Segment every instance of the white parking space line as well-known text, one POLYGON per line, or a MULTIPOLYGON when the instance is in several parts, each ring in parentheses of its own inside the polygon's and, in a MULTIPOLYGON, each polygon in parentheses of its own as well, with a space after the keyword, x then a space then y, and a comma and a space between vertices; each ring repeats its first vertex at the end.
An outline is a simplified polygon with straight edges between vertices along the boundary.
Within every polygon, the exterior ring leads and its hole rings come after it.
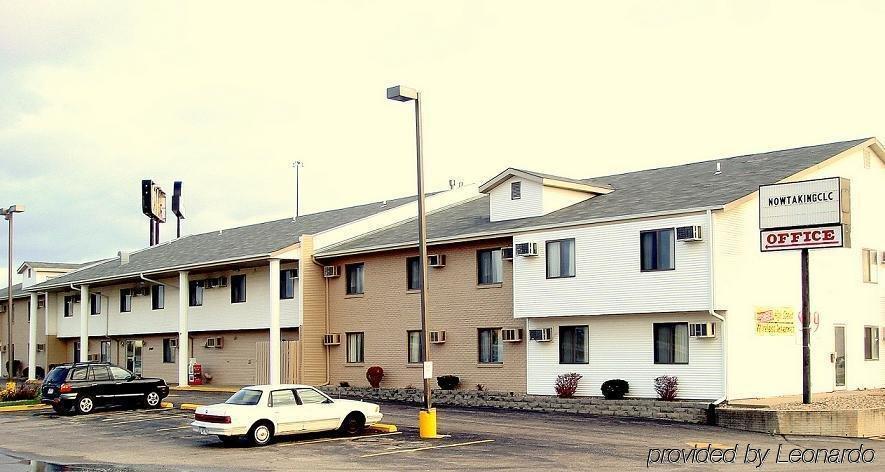
POLYGON ((192 426, 188 425, 184 425, 182 426, 174 427, 157 429, 156 432, 161 432, 177 430, 189 428, 192 426))
POLYGON ((418 448, 396 450, 383 452, 364 455, 360 456, 362 458, 374 457, 394 454, 414 452, 434 449, 438 449, 473 445, 478 444, 494 442, 491 438, 487 440, 480 440, 461 443, 440 445, 436 446, 430 446, 418 448))
POLYGON ((278 443, 278 446, 297 446, 309 444, 339 441, 353 441, 366 438, 371 438, 385 436, 398 435, 403 433, 401 432, 393 432, 391 433, 384 433, 350 437, 327 438, 303 441, 296 441, 288 443, 278 443))
POLYGON ((138 418, 140 419, 136 419, 125 421, 113 422, 107 423, 108 426, 112 426, 123 425, 127 424, 145 422, 150 421, 154 421, 157 419, 155 418, 138 418))

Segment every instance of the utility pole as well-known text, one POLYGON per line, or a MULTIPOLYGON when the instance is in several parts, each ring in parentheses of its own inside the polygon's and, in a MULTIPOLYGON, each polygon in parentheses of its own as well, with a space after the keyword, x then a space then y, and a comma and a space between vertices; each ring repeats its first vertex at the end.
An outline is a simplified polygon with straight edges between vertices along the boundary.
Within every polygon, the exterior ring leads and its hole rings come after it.
POLYGON ((299 160, 298 161, 294 161, 290 164, 295 170, 296 191, 295 208, 295 215, 293 219, 297 219, 300 214, 300 172, 299 174, 300 167, 303 167, 303 162, 299 160))
POLYGON ((12 274, 13 268, 13 237, 14 233, 13 222, 13 218, 14 214, 24 212, 24 205, 13 205, 6 209, 0 209, 0 216, 3 216, 8 222, 8 264, 7 293, 8 297, 7 314, 7 379, 8 383, 13 383, 14 348, 12 341, 12 319, 14 311, 13 294, 13 289, 12 284, 13 278, 12 274))

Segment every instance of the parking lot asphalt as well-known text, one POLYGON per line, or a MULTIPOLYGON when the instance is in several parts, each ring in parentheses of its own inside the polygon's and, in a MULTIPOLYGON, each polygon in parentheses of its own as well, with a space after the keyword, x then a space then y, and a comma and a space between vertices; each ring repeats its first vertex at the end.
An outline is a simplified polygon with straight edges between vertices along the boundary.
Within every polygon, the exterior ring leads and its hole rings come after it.
MULTIPOLYGON (((145 410, 101 409, 88 416, 57 416, 49 410, 3 414, 0 418, 0 470, 34 470, 28 460, 44 461, 51 464, 89 464, 87 470, 455 470, 479 468, 485 470, 567 470, 608 469, 713 470, 754 469, 758 462, 743 464, 747 447, 772 450, 760 470, 826 470, 834 467, 832 463, 775 463, 775 452, 780 444, 782 458, 790 448, 832 449, 863 448, 873 450, 874 462, 863 465, 849 464, 846 470, 864 466, 874 471, 885 469, 885 442, 834 438, 774 436, 723 429, 716 427, 634 419, 449 408, 438 409, 439 432, 449 437, 422 441, 417 434, 417 407, 397 404, 381 404, 385 422, 398 425, 398 433, 368 434, 353 439, 324 434, 284 437, 265 448, 225 447, 214 437, 199 436, 188 428, 193 413, 177 409, 145 410), (737 447, 736 464, 684 463, 675 464, 650 461, 664 448, 689 450, 695 446, 707 447, 724 449, 737 447)), ((207 404, 225 400, 229 394, 194 392, 175 392, 167 399, 176 405, 187 403, 207 404)))

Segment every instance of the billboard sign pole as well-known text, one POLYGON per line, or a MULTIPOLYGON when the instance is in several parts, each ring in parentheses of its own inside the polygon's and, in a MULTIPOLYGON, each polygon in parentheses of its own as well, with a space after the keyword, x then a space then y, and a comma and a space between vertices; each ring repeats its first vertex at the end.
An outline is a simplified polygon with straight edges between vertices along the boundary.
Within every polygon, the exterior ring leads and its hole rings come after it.
POLYGON ((760 252, 769 252, 800 249, 801 285, 802 362, 803 404, 811 403, 810 329, 811 321, 809 278, 809 249, 850 247, 850 181, 844 178, 827 178, 760 186, 758 191, 759 207, 760 252))

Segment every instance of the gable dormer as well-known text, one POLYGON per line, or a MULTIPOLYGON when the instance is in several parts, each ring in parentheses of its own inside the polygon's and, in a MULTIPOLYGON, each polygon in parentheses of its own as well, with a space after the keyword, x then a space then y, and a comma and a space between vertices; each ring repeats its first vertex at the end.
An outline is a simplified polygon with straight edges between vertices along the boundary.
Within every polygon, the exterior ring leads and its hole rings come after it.
POLYGON ((490 221, 498 221, 541 216, 572 205, 601 194, 609 193, 614 190, 610 185, 591 183, 583 181, 516 169, 509 168, 479 187, 480 192, 489 194, 490 221))

